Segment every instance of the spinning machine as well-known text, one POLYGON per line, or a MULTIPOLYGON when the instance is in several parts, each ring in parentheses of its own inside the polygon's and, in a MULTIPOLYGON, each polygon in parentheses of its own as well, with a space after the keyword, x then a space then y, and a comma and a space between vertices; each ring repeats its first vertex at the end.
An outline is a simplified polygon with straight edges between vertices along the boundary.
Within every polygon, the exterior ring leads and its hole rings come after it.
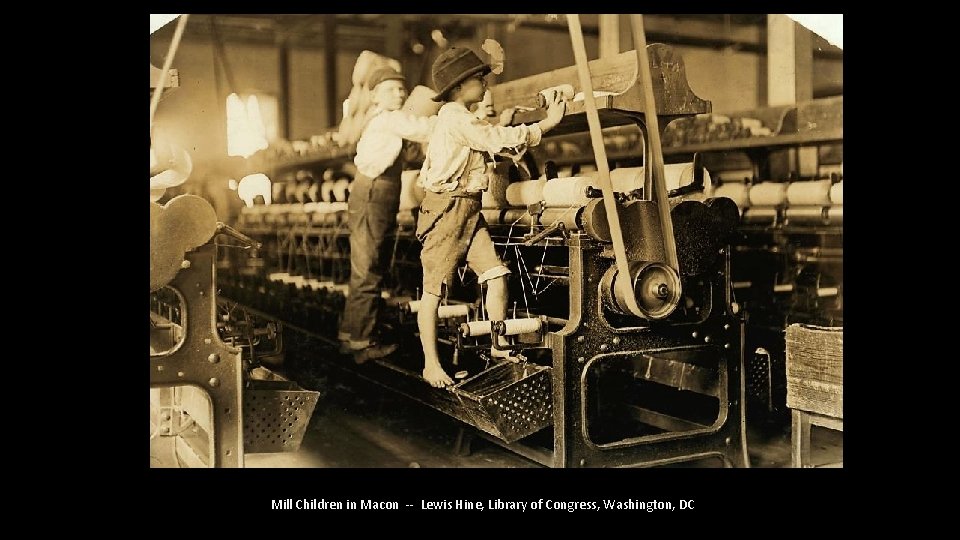
POLYGON ((349 253, 345 211, 337 197, 323 198, 325 183, 303 189, 302 199, 244 209, 239 228, 264 246, 259 252, 231 252, 223 261, 219 288, 225 302, 248 315, 282 330, 284 345, 300 367, 316 361, 342 368, 445 413, 476 429, 475 433, 542 464, 555 467, 650 466, 713 457, 730 466, 748 466, 744 431, 743 312, 732 296, 730 240, 740 219, 736 204, 726 197, 706 197, 700 163, 664 167, 658 136, 670 120, 711 112, 711 103, 696 96, 688 86, 681 56, 665 45, 646 45, 642 30, 633 32, 638 49, 587 63, 577 19, 569 17, 577 65, 493 86, 496 108, 517 107, 514 123, 535 122, 546 114, 538 105, 540 94, 568 84, 575 91, 561 123, 544 138, 578 132, 591 134, 597 171, 575 177, 558 177, 553 163, 537 163, 535 179, 526 179, 519 165, 506 163, 500 170, 511 171, 490 184, 482 212, 502 259, 510 267, 508 320, 493 323, 486 318, 481 288, 472 274, 459 274, 438 314, 441 363, 456 383, 446 389, 433 389, 420 378, 423 359, 416 323, 421 283, 419 245, 413 235, 419 200, 413 170, 405 173, 398 229, 390 239, 390 269, 382 292, 381 336, 400 345, 396 354, 360 365, 336 353, 336 330, 347 289, 349 253), (642 135, 634 153, 646 166, 609 169, 599 130, 622 125, 637 125, 642 135), (498 363, 489 354, 493 336, 507 336, 517 362, 498 363))

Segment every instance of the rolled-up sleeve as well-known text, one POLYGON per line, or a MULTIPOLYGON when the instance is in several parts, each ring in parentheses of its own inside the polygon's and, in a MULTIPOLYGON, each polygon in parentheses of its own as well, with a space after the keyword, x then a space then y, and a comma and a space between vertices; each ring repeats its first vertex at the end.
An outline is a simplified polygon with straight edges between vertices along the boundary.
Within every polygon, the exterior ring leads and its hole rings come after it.
POLYGON ((428 142, 436 124, 437 120, 437 116, 426 117, 413 115, 405 111, 397 110, 387 114, 383 126, 390 130, 396 135, 404 139, 423 143, 428 142))
POLYGON ((458 143, 473 149, 494 153, 499 152, 506 148, 516 148, 523 145, 536 146, 542 141, 542 131, 538 124, 527 124, 516 126, 498 126, 492 125, 471 115, 467 114, 458 116, 450 133, 456 138, 458 143))

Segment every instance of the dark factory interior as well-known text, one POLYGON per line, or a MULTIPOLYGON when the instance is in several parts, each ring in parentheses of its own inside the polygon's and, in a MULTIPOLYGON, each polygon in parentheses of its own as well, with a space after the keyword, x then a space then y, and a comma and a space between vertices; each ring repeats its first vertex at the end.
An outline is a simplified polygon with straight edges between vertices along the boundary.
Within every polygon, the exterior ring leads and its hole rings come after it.
POLYGON ((843 39, 799 18, 776 14, 281 14, 186 14, 150 17, 150 317, 149 468, 396 469, 658 468, 688 478, 707 468, 804 469, 843 468, 843 39))

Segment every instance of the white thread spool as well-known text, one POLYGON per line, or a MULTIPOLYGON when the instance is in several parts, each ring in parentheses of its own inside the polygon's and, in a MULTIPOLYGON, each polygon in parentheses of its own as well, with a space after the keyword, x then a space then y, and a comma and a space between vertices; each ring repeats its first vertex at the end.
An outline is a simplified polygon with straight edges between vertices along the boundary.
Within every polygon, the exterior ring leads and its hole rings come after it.
POLYGON ((833 185, 830 189, 830 201, 834 204, 843 205, 843 180, 833 185))
POLYGON ((337 202, 347 202, 347 193, 350 185, 350 181, 342 178, 342 179, 336 181, 333 186, 333 195, 337 202))
POLYGON ((333 191, 335 182, 331 180, 325 181, 320 185, 320 197, 322 201, 327 202, 333 202, 333 191))
POLYGON ((539 332, 541 328, 542 324, 541 320, 537 318, 525 318, 521 319, 507 319, 501 322, 500 328, 502 331, 498 333, 503 336, 510 336, 528 333, 539 332))
POLYGON ((311 202, 320 202, 320 182, 311 182, 307 190, 307 196, 311 202))
POLYGON ((786 192, 786 198, 790 205, 825 205, 830 203, 830 193, 832 184, 830 180, 821 180, 817 181, 811 181, 795 182, 789 185, 786 192))
POLYGON ((460 324, 460 332, 463 337, 470 337, 488 335, 492 333, 492 325, 491 321, 472 321, 465 323, 460 324))
POLYGON ((286 190, 286 186, 282 183, 276 182, 271 185, 271 201, 278 201, 285 196, 286 190))
POLYGON ((437 316, 441 319, 468 316, 470 313, 470 306, 466 304, 459 304, 455 305, 451 305, 439 306, 438 309, 437 316))
MULTIPOLYGON (((470 305, 466 304, 458 304, 454 305, 439 306, 437 312, 438 318, 451 318, 455 317, 466 316, 470 314, 470 305)), ((408 302, 408 308, 411 313, 419 313, 421 306, 421 300, 417 300, 408 302)))

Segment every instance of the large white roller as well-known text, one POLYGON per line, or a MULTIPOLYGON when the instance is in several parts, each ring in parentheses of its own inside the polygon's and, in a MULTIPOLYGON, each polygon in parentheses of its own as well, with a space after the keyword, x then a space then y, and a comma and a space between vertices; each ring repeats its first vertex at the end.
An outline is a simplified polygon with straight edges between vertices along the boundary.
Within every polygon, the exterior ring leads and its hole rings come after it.
POLYGON ((533 218, 527 210, 523 209, 511 209, 504 211, 501 223, 505 225, 510 225, 529 226, 533 224, 533 218))
POLYGON ((579 176, 578 177, 560 178, 552 179, 547 181, 543 189, 543 201, 547 207, 558 207, 581 206, 586 205, 591 200, 587 195, 587 188, 594 187, 597 182, 592 178, 579 176))
POLYGON ((787 221, 792 224, 799 224, 808 223, 819 224, 825 221, 826 217, 823 206, 816 205, 814 206, 792 206, 786 209, 784 215, 787 221))
POLYGON ((751 206, 776 206, 784 204, 786 200, 787 184, 778 182, 762 182, 751 187, 749 191, 749 198, 751 206))
POLYGON ((775 223, 778 217, 778 213, 776 207, 753 207, 743 211, 742 216, 743 222, 757 224, 771 224, 775 223))
MULTIPOLYGON (((644 187, 644 167, 632 167, 615 169, 610 172, 610 176, 614 191, 626 192, 644 187)), ((693 183, 694 175, 694 162, 680 163, 664 165, 665 182, 667 190, 673 190, 693 183)), ((704 168, 704 185, 707 191, 713 188, 709 172, 704 168)))
POLYGON ((494 209, 484 208, 486 209, 481 209, 480 213, 484 218, 487 224, 500 224, 501 222, 502 211, 498 209, 494 209))
MULTIPOLYGON (((588 186, 599 189, 599 183, 595 175, 585 176, 581 168, 581 176, 575 177, 558 178, 549 180, 543 189, 543 199, 547 207, 565 207, 573 205, 584 205, 591 201, 586 195, 588 186)), ((612 188, 614 192, 628 192, 644 187, 644 167, 634 167, 616 169, 610 172, 612 188)), ((694 177, 694 166, 692 162, 666 165, 664 169, 667 189, 672 190, 684 186, 692 184, 694 177)), ((712 188, 709 172, 704 169, 704 181, 705 191, 710 192, 712 188)))
POLYGON ((546 179, 538 179, 511 183, 506 189, 505 195, 510 206, 519 207, 537 203, 543 200, 543 191, 547 181, 546 179))
POLYGON ((751 186, 741 183, 736 183, 731 182, 720 185, 713 193, 713 197, 724 197, 732 199, 742 211, 746 207, 750 207, 749 191, 751 186))
POLYGON ((644 171, 643 167, 631 167, 627 168, 620 168, 610 171, 610 177, 612 185, 614 191, 627 192, 637 189, 643 188, 644 184, 644 171))
POLYGON ((791 183, 787 188, 786 197, 790 205, 825 205, 830 203, 830 192, 832 184, 830 180, 819 180, 817 181, 800 181, 791 183))
POLYGON ((545 208, 540 217, 540 224, 544 226, 550 226, 556 223, 563 223, 567 230, 579 230, 580 226, 577 220, 578 215, 582 210, 582 208, 572 208, 567 207, 563 208, 545 208))
POLYGON ((489 178, 488 188, 482 193, 482 207, 487 209, 498 208, 503 208, 511 206, 506 194, 507 189, 510 184, 509 180, 506 176, 499 174, 491 174, 489 178))

